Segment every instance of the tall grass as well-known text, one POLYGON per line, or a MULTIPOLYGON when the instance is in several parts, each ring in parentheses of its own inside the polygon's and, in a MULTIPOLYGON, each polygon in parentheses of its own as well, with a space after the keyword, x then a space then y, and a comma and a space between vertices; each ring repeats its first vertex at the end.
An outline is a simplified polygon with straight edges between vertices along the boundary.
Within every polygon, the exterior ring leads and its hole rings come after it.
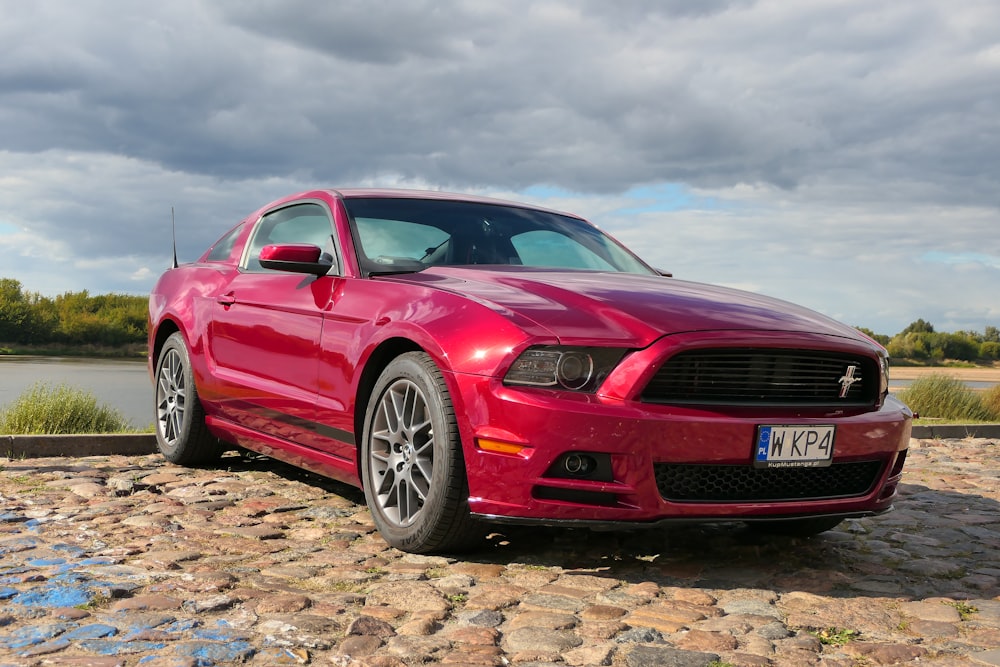
POLYGON ((914 381, 910 386, 897 394, 898 398, 907 404, 911 409, 922 417, 935 418, 954 421, 994 421, 1000 419, 1000 413, 985 404, 983 398, 959 379, 942 374, 931 374, 914 381))
POLYGON ((998 384, 983 393, 980 397, 985 408, 992 413, 995 419, 1000 420, 1000 384, 998 384))
POLYGON ((0 410, 0 434, 15 435, 43 434, 48 435, 73 434, 92 434, 134 432, 135 428, 119 411, 102 404, 89 392, 65 385, 50 386, 44 383, 36 383, 5 409, 0 410))

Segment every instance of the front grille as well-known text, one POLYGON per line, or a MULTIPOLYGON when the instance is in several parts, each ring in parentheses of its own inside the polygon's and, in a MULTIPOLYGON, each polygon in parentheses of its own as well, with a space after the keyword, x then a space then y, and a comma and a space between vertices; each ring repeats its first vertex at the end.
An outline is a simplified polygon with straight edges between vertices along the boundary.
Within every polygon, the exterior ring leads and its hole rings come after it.
POLYGON ((867 358, 833 353, 795 350, 749 349, 712 349, 683 352, 669 359, 663 364, 643 391, 641 400, 652 403, 747 406, 797 406, 837 407, 874 405, 878 397, 879 375, 875 362, 867 358))
POLYGON ((677 502, 754 502, 831 499, 866 495, 873 489, 884 464, 879 461, 834 463, 828 467, 796 468, 756 468, 746 465, 660 464, 653 465, 658 490, 665 500, 677 502))

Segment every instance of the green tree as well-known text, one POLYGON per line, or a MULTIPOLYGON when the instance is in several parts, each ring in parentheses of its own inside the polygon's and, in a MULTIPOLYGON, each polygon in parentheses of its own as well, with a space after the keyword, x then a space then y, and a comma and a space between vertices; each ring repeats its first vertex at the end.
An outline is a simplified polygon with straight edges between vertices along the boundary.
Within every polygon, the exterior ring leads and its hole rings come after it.
POLYGON ((14 343, 45 343, 51 333, 53 321, 50 312, 44 308, 46 300, 38 294, 29 293, 24 291, 19 281, 7 278, 0 278, 0 341, 14 343))
POLYGON ((856 329, 878 343, 884 346, 888 345, 891 339, 888 335, 874 333, 871 329, 864 327, 857 326, 856 329))
POLYGON ((934 333, 934 329, 932 325, 921 318, 911 323, 900 333, 905 335, 911 333, 934 333))
POLYGON ((932 356, 941 360, 950 359, 968 361, 975 361, 980 355, 980 343, 967 332, 958 332, 956 333, 945 333, 935 334, 934 350, 940 352, 932 356))

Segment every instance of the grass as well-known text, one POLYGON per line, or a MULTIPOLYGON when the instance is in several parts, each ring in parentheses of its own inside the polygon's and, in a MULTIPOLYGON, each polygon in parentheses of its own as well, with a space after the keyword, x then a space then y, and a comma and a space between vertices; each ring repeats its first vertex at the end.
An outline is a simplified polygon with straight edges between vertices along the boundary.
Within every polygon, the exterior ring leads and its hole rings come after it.
POLYGON ((960 380, 943 374, 934 373, 915 380, 909 387, 897 393, 897 397, 923 418, 930 418, 966 422, 992 422, 1000 420, 1000 411, 993 409, 993 402, 1000 402, 1000 394, 995 387, 988 392, 981 394, 971 389, 960 380))
POLYGON ((979 395, 981 400, 986 409, 995 415, 1000 417, 1000 385, 996 385, 979 395))
POLYGON ((947 604, 954 607, 958 612, 962 621, 968 620, 974 614, 978 613, 978 608, 964 601, 957 601, 955 602, 948 602, 947 604))
POLYGON ((811 632, 822 644, 839 647, 843 646, 860 636, 860 632, 856 630, 836 628, 828 628, 811 632))
POLYGON ((48 435, 130 433, 139 432, 119 411, 99 403, 91 392, 64 385, 51 386, 44 383, 36 383, 6 408, 0 411, 0 434, 15 435, 48 435))
POLYGON ((0 347, 0 355, 17 356, 89 357, 94 358, 145 358, 147 354, 147 347, 145 343, 133 343, 117 346, 113 346, 94 344, 78 344, 74 345, 66 344, 30 345, 13 345, 8 343, 0 347))

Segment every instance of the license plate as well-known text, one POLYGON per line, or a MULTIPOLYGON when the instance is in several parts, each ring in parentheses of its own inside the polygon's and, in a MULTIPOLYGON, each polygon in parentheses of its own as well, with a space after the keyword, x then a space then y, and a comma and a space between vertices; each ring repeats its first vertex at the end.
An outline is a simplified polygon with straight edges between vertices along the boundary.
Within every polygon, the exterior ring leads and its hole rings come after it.
POLYGON ((828 466, 832 463, 835 426, 829 425, 795 426, 779 425, 758 426, 756 449, 754 460, 755 467, 777 468, 782 467, 819 467, 828 466))

